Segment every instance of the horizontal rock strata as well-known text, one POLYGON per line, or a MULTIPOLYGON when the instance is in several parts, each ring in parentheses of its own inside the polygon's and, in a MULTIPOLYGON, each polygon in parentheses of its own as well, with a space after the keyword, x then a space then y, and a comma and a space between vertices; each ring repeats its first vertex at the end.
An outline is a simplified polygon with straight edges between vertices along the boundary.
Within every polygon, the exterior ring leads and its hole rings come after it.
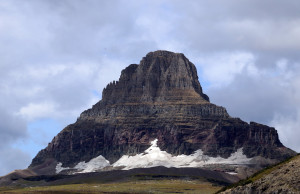
POLYGON ((43 164, 49 159, 61 162, 63 166, 71 166, 83 161, 88 161, 100 155, 104 157, 112 163, 116 161, 124 155, 133 155, 144 152, 150 145, 151 140, 158 139, 158 146, 163 150, 174 155, 184 154, 189 155, 201 148, 205 155, 227 157, 241 148, 247 157, 261 156, 267 158, 281 160, 294 154, 291 150, 283 146, 278 137, 277 131, 273 128, 252 122, 249 124, 237 118, 230 117, 225 108, 210 103, 207 95, 203 93, 197 74, 195 66, 182 54, 165 51, 156 51, 148 54, 142 60, 139 65, 135 64, 130 65, 122 71, 120 79, 109 84, 103 90, 102 99, 91 108, 83 112, 75 123, 68 126, 59 133, 45 149, 41 150, 33 160, 29 168, 35 168, 43 164))

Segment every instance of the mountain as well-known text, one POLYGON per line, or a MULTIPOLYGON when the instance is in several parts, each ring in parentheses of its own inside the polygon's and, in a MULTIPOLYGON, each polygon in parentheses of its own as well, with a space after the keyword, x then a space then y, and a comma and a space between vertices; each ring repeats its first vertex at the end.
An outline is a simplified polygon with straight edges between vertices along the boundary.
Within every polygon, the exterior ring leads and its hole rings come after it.
POLYGON ((240 185, 222 192, 224 194, 240 194, 263 193, 291 193, 289 194, 296 193, 300 193, 300 155, 299 155, 272 167, 263 170, 244 181, 240 182, 240 185))
POLYGON ((160 166, 173 167, 201 167, 216 164, 249 164, 259 166, 266 165, 280 161, 295 154, 295 152, 287 148, 280 142, 277 132, 274 128, 253 122, 247 123, 238 118, 231 117, 223 107, 210 103, 209 98, 203 91, 198 79, 196 67, 183 54, 166 51, 149 52, 138 64, 131 64, 122 71, 119 80, 110 83, 103 89, 102 99, 91 108, 83 112, 74 124, 67 126, 51 141, 47 147, 39 152, 28 168, 38 174, 89 172, 102 170, 125 169, 160 166))

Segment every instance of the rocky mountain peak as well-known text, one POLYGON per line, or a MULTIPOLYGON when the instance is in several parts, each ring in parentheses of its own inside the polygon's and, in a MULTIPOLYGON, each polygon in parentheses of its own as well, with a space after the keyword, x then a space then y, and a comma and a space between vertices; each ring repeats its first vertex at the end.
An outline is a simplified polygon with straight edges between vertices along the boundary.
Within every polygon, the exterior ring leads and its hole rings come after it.
POLYGON ((143 103, 147 102, 156 103, 188 103, 192 102, 203 103, 209 103, 209 98, 202 91, 202 89, 198 79, 197 71, 193 63, 190 62, 183 54, 166 51, 155 51, 147 54, 141 61, 139 65, 135 64, 132 64, 122 71, 119 81, 110 83, 103 91, 103 101, 108 104, 123 103, 143 103))
MULTIPOLYGON (((48 173, 58 173, 57 169, 76 169, 90 161, 96 161, 112 167, 130 156, 136 156, 138 162, 139 155, 145 157, 145 153, 151 154, 148 149, 151 145, 158 153, 163 153, 168 158, 167 163, 174 161, 173 165, 177 166, 183 161, 175 156, 180 155, 190 159, 186 166, 199 164, 211 156, 213 161, 220 160, 229 162, 234 159, 234 162, 240 162, 235 157, 249 161, 253 159, 254 164, 260 165, 254 157, 262 157, 261 161, 268 163, 281 160, 295 154, 293 151, 283 146, 278 137, 277 131, 273 128, 255 123, 247 123, 237 118, 230 117, 225 108, 210 103, 208 97, 203 93, 198 78, 196 67, 182 54, 165 51, 156 51, 148 53, 139 64, 131 64, 121 72, 120 80, 109 83, 103 90, 102 99, 91 108, 83 112, 75 123, 68 126, 59 133, 46 148, 39 152, 30 165, 30 169, 39 174, 48 173), (155 140, 155 145, 150 144, 155 140)), ((130 161, 126 160, 126 166, 130 161)))

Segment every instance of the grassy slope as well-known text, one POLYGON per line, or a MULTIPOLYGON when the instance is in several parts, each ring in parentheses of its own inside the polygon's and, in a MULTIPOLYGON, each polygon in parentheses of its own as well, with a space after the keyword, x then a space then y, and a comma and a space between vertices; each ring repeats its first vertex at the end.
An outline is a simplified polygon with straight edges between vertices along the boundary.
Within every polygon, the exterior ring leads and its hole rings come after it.
POLYGON ((19 189, 9 190, 9 188, 1 188, 3 189, 0 193, 44 193, 42 194, 51 193, 113 193, 214 193, 222 187, 216 186, 211 183, 205 181, 195 180, 181 180, 175 179, 171 180, 163 179, 161 180, 139 180, 126 182, 94 184, 76 184, 53 186, 35 187, 25 188, 19 189))
POLYGON ((103 192, 112 193, 214 193, 225 185, 235 181, 235 178, 224 173, 202 169, 192 169, 190 168, 184 169, 158 167, 147 169, 135 169, 128 171, 111 171, 95 173, 79 174, 72 176, 57 175, 53 176, 36 176, 15 180, 10 187, 0 187, 0 193, 58 193, 99 193, 103 192))
POLYGON ((269 174, 273 171, 284 165, 293 160, 299 157, 300 157, 300 154, 297 154, 297 156, 291 157, 277 164, 270 166, 259 171, 254 174, 248 178, 240 181, 231 185, 225 187, 218 191, 217 193, 219 193, 228 189, 234 188, 239 186, 243 186, 253 182, 269 174))

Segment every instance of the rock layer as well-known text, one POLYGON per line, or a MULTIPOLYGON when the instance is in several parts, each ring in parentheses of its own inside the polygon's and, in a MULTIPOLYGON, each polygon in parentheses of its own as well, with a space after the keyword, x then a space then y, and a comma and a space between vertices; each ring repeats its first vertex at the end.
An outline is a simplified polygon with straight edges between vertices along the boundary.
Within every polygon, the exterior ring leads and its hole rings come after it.
POLYGON ((156 51, 148 54, 141 61, 139 65, 135 64, 130 65, 121 72, 120 80, 109 83, 103 90, 102 99, 91 108, 83 112, 75 123, 68 126, 59 133, 45 149, 41 150, 31 163, 30 168, 42 165, 48 160, 53 159, 57 162, 61 162, 63 166, 71 166, 83 161, 88 161, 100 155, 104 157, 112 163, 116 161, 124 155, 133 155, 144 152, 149 146, 152 140, 158 139, 158 147, 174 155, 184 154, 189 155, 201 148, 205 155, 228 157, 238 149, 243 147, 243 152, 249 157, 260 156, 272 159, 281 160, 294 154, 293 151, 283 146, 278 137, 277 131, 273 128, 252 122, 249 124, 237 118, 230 117, 225 108, 210 103, 207 95, 203 93, 202 88, 199 82, 195 66, 182 54, 165 51, 156 51))

